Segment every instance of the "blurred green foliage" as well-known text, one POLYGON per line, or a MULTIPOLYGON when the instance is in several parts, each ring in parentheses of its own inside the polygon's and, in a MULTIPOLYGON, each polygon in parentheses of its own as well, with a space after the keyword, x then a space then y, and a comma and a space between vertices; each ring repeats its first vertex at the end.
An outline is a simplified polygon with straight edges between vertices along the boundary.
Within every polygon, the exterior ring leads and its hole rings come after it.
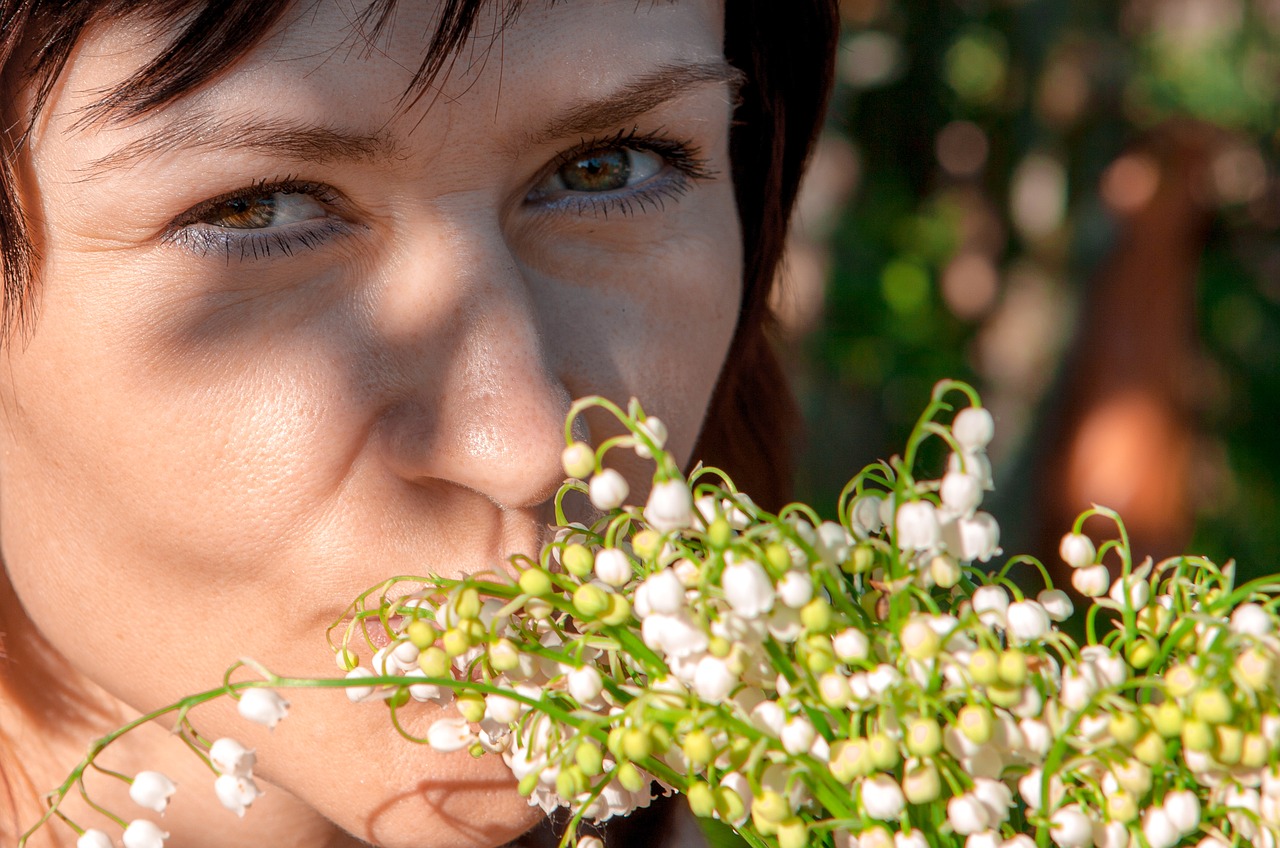
POLYGON ((788 279, 787 298, 822 298, 821 309, 782 309, 784 327, 797 342, 793 368, 810 430, 797 496, 829 509, 851 469, 896 450, 936 379, 955 376, 976 383, 998 415, 997 484, 1006 503, 1024 503, 1036 469, 1026 467, 1090 281, 1116 244, 1124 191, 1140 191, 1141 180, 1108 180, 1118 160, 1139 141, 1172 125, 1195 125, 1213 140, 1203 199, 1208 226, 1198 272, 1197 315, 1204 366, 1187 374, 1187 389, 1203 434, 1194 458, 1195 550, 1217 558, 1238 557, 1250 572, 1271 571, 1280 560, 1280 378, 1280 193, 1276 180, 1280 95, 1280 3, 1275 0, 1129 0, 1117 3, 1052 0, 952 0, 925 2, 855 0, 841 4, 846 27, 828 133, 811 179, 823 196, 802 211, 802 236, 821 261, 788 279))

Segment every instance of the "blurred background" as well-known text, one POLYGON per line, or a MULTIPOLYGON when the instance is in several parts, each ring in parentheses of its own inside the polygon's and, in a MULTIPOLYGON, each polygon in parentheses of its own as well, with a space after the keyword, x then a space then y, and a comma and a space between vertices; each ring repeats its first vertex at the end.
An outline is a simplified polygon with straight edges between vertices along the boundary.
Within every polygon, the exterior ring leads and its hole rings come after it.
POLYGON ((841 485, 861 465, 899 451, 935 380, 952 376, 973 381, 997 419, 995 513, 1004 528, 1004 549, 1056 561, 1057 540, 1090 501, 1112 506, 1126 516, 1138 554, 1192 552, 1238 560, 1245 576, 1280 570, 1280 208, 1277 152, 1280 142, 1280 0, 943 0, 932 2, 846 0, 836 93, 824 138, 802 193, 799 223, 776 300, 785 350, 809 428, 796 495, 831 514, 841 485))

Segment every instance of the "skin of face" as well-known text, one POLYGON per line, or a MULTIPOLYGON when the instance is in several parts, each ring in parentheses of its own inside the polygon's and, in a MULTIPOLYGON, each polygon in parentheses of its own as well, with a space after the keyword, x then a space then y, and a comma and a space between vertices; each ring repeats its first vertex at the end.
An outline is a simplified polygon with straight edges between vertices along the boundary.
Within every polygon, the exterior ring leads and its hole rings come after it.
MULTIPOLYGON (((326 0, 296 9, 240 62, 194 93, 136 120, 84 123, 83 107, 147 62, 162 41, 147 21, 118 21, 93 28, 77 47, 38 124, 23 164, 22 194, 40 250, 38 316, 30 336, 5 348, 0 373, 0 543, 10 582, 3 611, 10 646, 30 645, 0 712, 37 790, 52 788, 97 735, 129 717, 218 684, 227 665, 246 655, 283 674, 335 674, 323 631, 358 593, 391 575, 476 572, 537 548, 551 518, 547 502, 562 480, 563 419, 572 398, 598 392, 620 403, 635 395, 668 425, 675 454, 688 460, 735 327, 740 298, 741 240, 727 155, 733 93, 722 72, 723 5, 712 0, 652 4, 621 0, 533 4, 490 45, 495 23, 486 11, 446 78, 408 109, 400 101, 432 26, 434 3, 400 2, 393 25, 369 43, 353 23, 361 6, 326 0), (573 191, 587 154, 631 163, 625 186, 573 191), (22 682, 56 679, 73 697, 43 714, 20 710, 22 682), (246 229, 245 206, 264 214, 246 229)), ((162 727, 145 730, 102 761, 126 773, 159 768, 180 784, 162 823, 174 845, 441 846, 498 845, 526 830, 542 815, 519 796, 501 758, 438 754, 398 738, 382 704, 353 704, 334 691, 290 691, 291 715, 272 732, 242 720, 223 702, 193 714, 205 737, 233 736, 256 750, 263 796, 242 820, 216 805, 211 772, 162 727)), ((140 815, 118 782, 92 775, 88 786, 128 818, 140 815)), ((634 458, 620 466, 642 499, 651 465, 634 458)), ((429 705, 406 711, 409 728, 420 733, 445 710, 429 705)), ((600 417, 587 420, 593 442, 616 430, 600 417)))

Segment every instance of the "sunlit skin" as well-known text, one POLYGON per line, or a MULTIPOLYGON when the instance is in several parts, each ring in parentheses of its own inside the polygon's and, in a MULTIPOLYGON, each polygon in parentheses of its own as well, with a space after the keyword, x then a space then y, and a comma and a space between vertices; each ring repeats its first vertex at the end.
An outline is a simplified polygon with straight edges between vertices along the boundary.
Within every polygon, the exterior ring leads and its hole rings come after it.
MULTIPOLYGON (((14 662, 0 697, 0 720, 36 790, 55 786, 92 738, 132 715, 217 683, 226 666, 246 654, 283 673, 334 674, 322 632, 355 594, 391 574, 474 571, 536 548, 551 517, 546 503, 562 479, 563 417, 572 398, 595 392, 622 401, 635 394, 668 424, 675 453, 688 459, 733 332, 740 298, 741 247, 727 152, 733 93, 722 59, 722 6, 712 0, 648 4, 627 0, 532 4, 489 53, 487 34, 467 46, 442 89, 405 110, 398 106, 432 22, 433 3, 401 2, 392 28, 371 50, 351 28, 352 5, 325 0, 293 16, 213 84, 137 121, 77 125, 80 108, 143 65, 162 40, 137 21, 96 28, 81 42, 41 118, 23 164, 22 193, 40 248, 38 319, 27 341, 6 347, 0 372, 0 543, 12 588, 0 593, 0 610, 14 662), (19 709, 51 672, 84 697, 63 712, 19 709), (643 113, 584 129, 583 118, 612 100, 614 118, 644 98, 625 86, 663 89, 643 113), (289 125, 330 130, 345 143, 318 156, 289 125), (157 134, 168 139, 159 152, 133 146, 157 134)), ((290 693, 294 712, 271 734, 218 705, 195 717, 206 736, 233 735, 256 749, 265 795, 242 821, 216 805, 210 772, 160 728, 142 735, 105 763, 128 773, 147 767, 170 773, 180 788, 162 822, 174 846, 359 844, 351 835, 386 846, 500 845, 537 821, 497 757, 442 756, 398 740, 381 705, 355 705, 334 692, 290 693)), ((110 780, 92 781, 127 818, 142 814, 110 780)), ((20 810, 29 824, 35 792, 17 780, 20 810)), ((641 494, 646 465, 623 468, 641 494)), ((422 708, 415 729, 439 713, 422 708)))

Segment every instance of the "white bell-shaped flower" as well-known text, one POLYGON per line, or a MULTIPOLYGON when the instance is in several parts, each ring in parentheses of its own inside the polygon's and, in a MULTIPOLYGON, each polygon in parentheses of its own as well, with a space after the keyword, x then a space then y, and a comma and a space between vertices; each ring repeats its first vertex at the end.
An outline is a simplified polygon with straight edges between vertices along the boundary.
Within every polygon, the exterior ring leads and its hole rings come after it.
POLYGON ((983 803, 973 795, 969 793, 951 797, 946 806, 947 819, 955 833, 965 836, 987 830, 991 826, 990 815, 983 803))
POLYGON ((939 493, 943 508, 949 514, 962 517, 968 517, 972 515, 983 500, 983 487, 976 476, 958 471, 948 471, 943 477, 939 493))
POLYGON ((799 571, 788 571, 779 581, 777 587, 778 597, 785 606, 795 609, 800 609, 812 600, 814 590, 812 581, 807 574, 799 571))
POLYGON ((1142 831, 1150 848, 1171 848, 1179 842, 1181 835, 1162 807, 1153 807, 1146 810, 1142 818, 1142 831))
POLYGON ((1000 848, 1036 848, 1036 844, 1033 838, 1026 834, 1017 834, 1006 839, 1001 843, 1000 848))
POLYGON ((125 829, 122 836, 123 845, 127 848, 162 848, 169 835, 153 822, 143 819, 131 821, 125 829))
MULTIPOLYGON (((659 449, 664 447, 668 437, 668 430, 664 422, 655 416, 649 416, 638 422, 638 428, 654 442, 659 449)), ((648 446, 637 439, 634 449, 637 455, 645 459, 652 458, 652 453, 648 446)))
POLYGON ((607 511, 620 507, 625 501, 629 493, 629 487, 624 477, 617 470, 606 468, 597 474, 593 475, 588 485, 588 494, 591 502, 598 510, 607 511))
POLYGON ((880 774, 863 781, 860 788, 860 796, 864 812, 872 818, 884 821, 892 821, 898 819, 905 809, 906 803, 905 797, 898 782, 888 775, 880 774))
POLYGON ((1079 533, 1068 533, 1063 536, 1059 548, 1059 554, 1063 561, 1072 568, 1083 568, 1095 564, 1096 560, 1096 549, 1090 537, 1079 533))
POLYGON ((1050 616, 1045 607, 1036 601, 1024 601, 1010 603, 1006 613, 1007 633, 1012 641, 1025 644, 1041 641, 1051 630, 1050 616))
POLYGON ((922 831, 915 829, 894 834, 894 848, 930 848, 928 841, 922 831))
POLYGON ((645 521, 658 532, 666 532, 682 530, 693 525, 693 505, 691 493, 686 482, 681 479, 671 479, 655 484, 652 488, 643 513, 645 521))
POLYGON ((724 660, 708 654, 699 659, 695 672, 693 687, 700 698, 710 703, 719 703, 729 696, 738 681, 724 660))
POLYGON ((460 716, 451 716, 438 719, 431 724, 427 732, 427 742, 432 749, 442 753, 449 753, 467 748, 476 740, 468 722, 460 716))
POLYGON ((775 596, 773 583, 761 565, 753 560, 743 560, 731 559, 723 570, 721 583, 726 599, 735 612, 747 619, 753 619, 772 610, 775 596))
POLYGON ((1050 839, 1060 848, 1093 848, 1093 827, 1090 819, 1078 804, 1069 804, 1060 808, 1053 813, 1050 820, 1050 839))
POLYGON ((992 827, 996 827, 1007 821, 1014 803, 1013 795, 1007 784, 1001 781, 987 778, 975 778, 974 783, 973 794, 987 809, 992 827))
POLYGON ((904 551, 921 551, 937 549, 941 541, 941 526, 935 506, 927 501, 915 501, 904 504, 898 508, 895 519, 898 547, 904 551))
POLYGON ((596 552, 594 564, 594 572, 597 578, 607 585, 617 588, 624 586, 632 577, 632 566, 627 556, 622 550, 615 548, 605 548, 596 552))
POLYGON ((84 831, 77 840, 76 844, 76 848, 114 848, 113 842, 108 834, 101 830, 94 828, 89 828, 84 831))
POLYGON ((238 705, 238 711, 242 717, 272 729, 288 714, 289 703, 273 690, 262 688, 251 688, 242 692, 238 705))
POLYGON ((210 748, 208 756, 215 769, 221 774, 229 774, 239 776, 249 776, 256 764, 256 755, 254 751, 247 748, 237 740, 227 737, 223 737, 214 741, 210 748))
POLYGON ((243 818, 246 810, 262 793, 252 778, 225 774, 218 777, 215 781, 215 793, 223 807, 243 818))
POLYGON ((644 593, 645 603, 650 612, 666 615, 677 615, 684 609, 686 602, 685 587, 672 569, 667 568, 648 576, 637 590, 637 595, 644 593))
POLYGON ((566 681, 569 694, 582 705, 594 704, 603 690, 603 680, 599 671, 592 665, 587 664, 568 673, 566 681))
POLYGON ((1008 592, 1003 586, 982 586, 975 590, 971 600, 973 610, 985 626, 993 628, 1004 628, 1007 623, 1007 614, 1010 604, 1010 600, 1008 592))
POLYGON ((1045 609, 1052 621, 1061 622, 1068 620, 1074 613, 1074 605, 1069 596, 1061 590, 1055 589, 1042 590, 1035 598, 1045 609))
POLYGON ((1200 826, 1201 816, 1201 804, 1196 794, 1188 790, 1177 790, 1166 794, 1163 801, 1162 806, 1170 821, 1181 835, 1185 835, 1194 831, 1200 826))
POLYGON ((993 830, 988 830, 969 835, 966 839, 963 848, 1001 848, 1002 839, 997 831, 993 830))
POLYGON ((1097 598, 1107 594, 1111 584, 1110 574, 1107 566, 1100 564, 1078 568, 1072 573, 1071 584, 1076 590, 1086 597, 1097 598))
POLYGON ((883 525, 881 517, 881 510, 884 499, 879 495, 872 493, 866 493, 855 499, 850 509, 851 525, 855 534, 861 539, 865 539, 879 532, 883 525))
POLYGON ((994 421, 990 412, 984 407, 967 407, 958 413, 952 423, 952 433, 956 441, 965 452, 974 452, 985 449, 994 435, 994 421))
POLYGON ((780 737, 784 749, 789 753, 795 755, 808 752, 815 740, 815 730, 812 724, 802 716, 793 716, 785 722, 780 737))
POLYGON ((1126 603, 1135 611, 1139 611, 1145 608, 1150 598, 1150 585, 1146 580, 1132 576, 1117 578, 1112 585, 1109 594, 1110 599, 1123 607, 1126 603))
POLYGON ((504 728, 516 721, 525 713, 525 705, 514 699, 491 693, 485 696, 485 718, 504 728))
POLYGON ((175 793, 176 787, 172 781, 161 772, 148 770, 140 772, 134 777, 129 789, 130 798, 136 803, 141 806, 159 813, 163 812, 167 806, 169 798, 175 793))
POLYGON ((985 562, 1000 553, 999 540, 999 526, 993 516, 985 512, 978 512, 968 518, 959 518, 942 526, 942 537, 949 552, 962 561, 978 561, 985 562))
POLYGON ((869 655, 870 645, 869 640, 865 633, 855 628, 848 628, 835 636, 832 641, 833 648, 836 655, 842 662, 849 663, 864 661, 869 655))
POLYGON ((1274 627, 1274 623, 1271 617, 1262 606, 1254 603, 1247 603, 1239 606, 1232 612, 1230 620, 1230 628, 1235 634, 1262 637, 1270 634, 1274 627))
POLYGON ((1117 821, 1107 822, 1108 823, 1094 822, 1094 842, 1095 848, 1129 848, 1131 841, 1129 829, 1125 824, 1117 821))
MULTIPOLYGON (((375 694, 375 687, 371 685, 360 685, 358 686, 348 686, 345 690, 348 699, 354 703, 372 699, 375 694)), ((346 673, 345 680, 360 680, 378 676, 370 669, 360 665, 346 673)))

